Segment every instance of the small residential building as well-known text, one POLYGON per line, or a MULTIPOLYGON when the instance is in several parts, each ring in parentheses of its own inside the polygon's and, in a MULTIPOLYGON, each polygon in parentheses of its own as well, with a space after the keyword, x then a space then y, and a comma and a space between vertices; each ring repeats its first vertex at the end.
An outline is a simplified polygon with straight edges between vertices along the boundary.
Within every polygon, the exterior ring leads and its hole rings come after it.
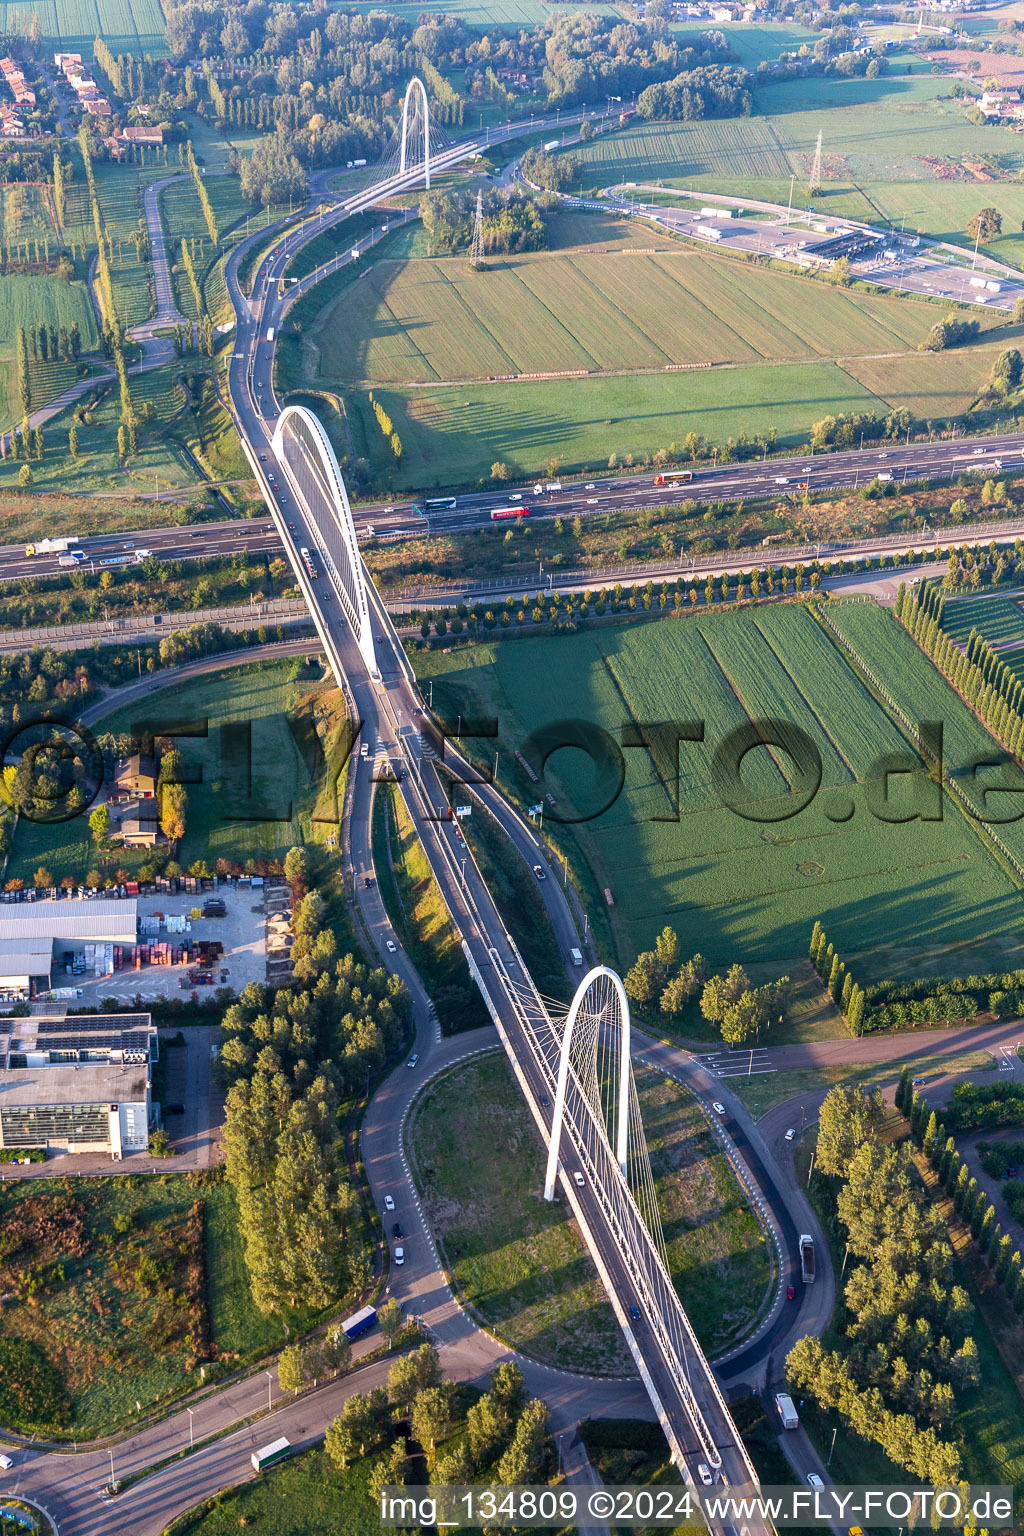
POLYGON ((119 760, 115 774, 115 785, 119 795, 127 794, 134 798, 152 798, 156 794, 157 774, 153 757, 136 754, 128 758, 119 760))
POLYGON ((156 844, 160 836, 156 810, 156 799, 150 799, 131 803, 123 808, 120 824, 121 837, 125 847, 150 847, 156 844))
POLYGON ((74 1153, 105 1152, 114 1160, 147 1149, 151 1109, 151 1066, 158 1057, 157 1035, 150 1014, 118 1014, 110 1015, 51 1015, 0 1019, 0 1148, 44 1148, 74 1153))
POLYGON ((162 146, 164 141, 164 130, 161 126, 141 125, 127 127, 121 130, 118 137, 129 143, 148 145, 162 146))

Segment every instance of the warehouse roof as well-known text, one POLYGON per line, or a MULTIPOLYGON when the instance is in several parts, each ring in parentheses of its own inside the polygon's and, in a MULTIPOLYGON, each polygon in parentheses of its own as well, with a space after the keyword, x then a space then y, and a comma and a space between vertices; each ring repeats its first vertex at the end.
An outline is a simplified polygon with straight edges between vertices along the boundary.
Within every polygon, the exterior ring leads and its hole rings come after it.
POLYGON ((147 1076, 145 1069, 136 1064, 89 1063, 82 1065, 49 1065, 37 1068, 17 1068, 0 1070, 0 1111, 6 1108, 50 1105, 136 1103, 145 1101, 147 1076))
POLYGON ((127 943, 135 943, 137 935, 137 902, 135 898, 113 899, 78 898, 59 900, 48 899, 29 903, 7 904, 0 906, 0 941, 7 939, 23 942, 28 938, 40 938, 127 943))
POLYGON ((52 940, 46 937, 34 938, 29 934, 22 937, 8 939, 0 938, 0 979, 13 977, 49 975, 52 957, 52 940))

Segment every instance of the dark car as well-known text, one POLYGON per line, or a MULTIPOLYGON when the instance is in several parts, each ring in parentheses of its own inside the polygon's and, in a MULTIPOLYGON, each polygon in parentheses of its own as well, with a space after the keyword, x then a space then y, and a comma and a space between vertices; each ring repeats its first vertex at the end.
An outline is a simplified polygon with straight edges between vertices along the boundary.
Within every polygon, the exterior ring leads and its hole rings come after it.
POLYGON ((164 1106, 163 1113, 165 1116, 176 1115, 180 1115, 184 1114, 184 1105, 179 1103, 175 1103, 164 1106))
POLYGON ((639 1307, 635 1304, 630 1304, 630 1316, 633 1322, 641 1322, 641 1315, 639 1307))
POLYGON ((393 1225, 393 1238, 400 1241, 404 1235, 400 1223, 396 1221, 393 1225))
POLYGON ((787 1301, 791 1301, 795 1299, 795 1288, 793 1284, 789 1284, 787 1288, 786 1297, 787 1301))
POLYGON ((267 463, 267 457, 265 454, 259 455, 261 463, 267 463))
POLYGON ((549 1107, 550 1103, 549 1097, 546 1093, 542 1093, 540 1097, 540 1102, 543 1107, 549 1107))

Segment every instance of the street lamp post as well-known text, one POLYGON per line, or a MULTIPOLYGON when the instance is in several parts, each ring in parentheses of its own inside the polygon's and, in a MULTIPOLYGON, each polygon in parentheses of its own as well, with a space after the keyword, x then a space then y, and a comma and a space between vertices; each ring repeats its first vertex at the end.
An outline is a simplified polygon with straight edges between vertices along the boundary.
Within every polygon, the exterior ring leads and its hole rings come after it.
POLYGON ((187 1407, 186 1410, 189 1416, 190 1424, 190 1450, 194 1449, 194 1412, 191 1407, 187 1407))
POLYGON ((272 1372, 268 1370, 265 1373, 268 1380, 268 1413, 272 1408, 272 1391, 273 1377, 272 1372))

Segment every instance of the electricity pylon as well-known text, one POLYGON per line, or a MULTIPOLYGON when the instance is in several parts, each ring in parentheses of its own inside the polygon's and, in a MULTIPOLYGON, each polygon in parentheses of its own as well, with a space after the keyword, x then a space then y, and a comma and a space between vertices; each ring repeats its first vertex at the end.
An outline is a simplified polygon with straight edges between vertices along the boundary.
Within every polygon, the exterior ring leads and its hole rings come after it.
POLYGON ((822 180, 822 130, 819 130, 809 184, 809 193, 813 195, 821 190, 822 180))
POLYGON ((485 265, 483 231, 482 189, 478 189, 470 261, 471 267, 475 270, 482 270, 485 265))

